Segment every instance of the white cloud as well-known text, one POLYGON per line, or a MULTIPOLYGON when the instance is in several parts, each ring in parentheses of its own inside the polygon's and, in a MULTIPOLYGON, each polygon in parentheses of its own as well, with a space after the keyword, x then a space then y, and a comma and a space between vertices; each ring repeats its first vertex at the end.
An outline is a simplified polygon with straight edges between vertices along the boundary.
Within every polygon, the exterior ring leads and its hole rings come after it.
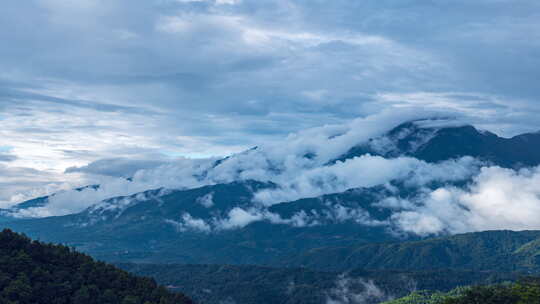
POLYGON ((524 169, 518 171, 496 167, 484 167, 479 175, 475 176, 471 185, 463 189, 453 187, 436 189, 420 199, 416 204, 406 204, 406 211, 395 213, 392 218, 399 229, 421 235, 444 233, 460 233, 474 231, 509 229, 510 230, 540 230, 540 167, 524 169))
POLYGON ((193 231, 203 232, 207 233, 211 231, 211 226, 202 219, 194 218, 188 213, 184 213, 182 216, 181 221, 176 221, 168 219, 165 222, 174 226, 179 232, 193 231))
POLYGON ((214 206, 213 197, 214 193, 212 192, 196 199, 197 202, 206 208, 210 208, 214 206))
POLYGON ((393 297, 384 292, 380 287, 375 284, 373 280, 365 280, 361 278, 350 278, 343 274, 336 278, 335 287, 328 291, 326 297, 326 304, 355 304, 372 303, 373 301, 382 302, 392 300, 393 297))
POLYGON ((260 190, 255 196, 255 200, 267 205, 299 199, 305 197, 315 197, 325 194, 341 192, 351 188, 368 187, 387 183, 393 180, 404 180, 409 186, 420 186, 432 181, 453 181, 464 180, 475 174, 478 170, 478 164, 474 159, 467 157, 456 160, 445 161, 439 164, 429 164, 414 158, 402 157, 388 159, 378 156, 364 155, 342 162, 338 162, 331 166, 318 167, 297 172, 297 174, 282 180, 278 179, 274 180, 280 187, 276 189, 260 190))
POLYGON ((256 210, 246 210, 236 207, 229 211, 227 218, 219 220, 217 224, 218 229, 233 229, 242 228, 254 222, 259 221, 263 219, 263 215, 256 210))
POLYGON ((359 224, 366 226, 384 226, 388 224, 388 223, 384 221, 380 221, 372 219, 369 213, 365 210, 361 208, 352 208, 348 207, 338 204, 331 206, 330 211, 326 213, 326 217, 331 220, 337 222, 353 221, 359 224))
POLYGON ((216 4, 221 5, 234 5, 238 4, 242 2, 242 0, 216 0, 216 4))
MULTIPOLYGON (((100 187, 96 189, 89 187, 80 191, 71 189, 57 192, 48 198, 47 204, 43 206, 24 209, 20 209, 12 216, 19 217, 39 217, 58 216, 76 213, 80 212, 105 200, 113 197, 126 196, 135 194, 153 188, 148 184, 130 182, 124 179, 112 178, 101 178, 99 183, 100 187)), ((123 204, 116 203, 112 206, 117 207, 123 204)))

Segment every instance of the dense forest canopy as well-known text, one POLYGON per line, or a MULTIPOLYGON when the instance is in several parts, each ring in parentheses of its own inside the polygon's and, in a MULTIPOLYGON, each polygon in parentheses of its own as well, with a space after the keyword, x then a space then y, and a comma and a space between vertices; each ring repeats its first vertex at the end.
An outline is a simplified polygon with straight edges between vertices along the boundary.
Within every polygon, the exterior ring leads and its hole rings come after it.
POLYGON ((153 279, 138 277, 103 262, 96 261, 87 255, 75 251, 66 246, 49 244, 31 240, 25 236, 18 234, 6 229, 0 233, 0 303, 13 304, 68 304, 72 303, 81 304, 188 304, 193 302, 182 294, 169 292, 166 288, 157 285, 153 279))
POLYGON ((532 277, 525 277, 514 283, 510 283, 484 286, 482 285, 457 288, 447 293, 423 291, 413 293, 405 297, 395 300, 382 303, 385 304, 531 304, 540 303, 540 278, 532 277))

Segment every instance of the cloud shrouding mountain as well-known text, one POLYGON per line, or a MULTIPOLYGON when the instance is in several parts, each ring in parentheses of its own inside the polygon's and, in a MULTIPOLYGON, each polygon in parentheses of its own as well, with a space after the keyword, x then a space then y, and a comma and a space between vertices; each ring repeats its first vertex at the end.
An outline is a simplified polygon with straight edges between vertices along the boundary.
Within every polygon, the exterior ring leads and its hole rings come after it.
MULTIPOLYGON (((409 156, 385 157, 367 154, 335 162, 331 161, 347 152, 350 148, 374 138, 380 138, 371 142, 376 146, 381 142, 389 142, 385 134, 407 117, 407 121, 417 118, 425 113, 402 112, 397 115, 392 111, 384 114, 354 120, 347 124, 318 127, 290 135, 280 143, 268 143, 223 159, 178 159, 174 161, 147 161, 120 159, 107 159, 69 170, 78 172, 99 183, 102 187, 62 191, 50 197, 47 205, 18 211, 18 217, 39 217, 77 213, 107 198, 129 195, 146 190, 160 188, 187 189, 208 185, 250 180, 273 183, 275 187, 256 191, 250 206, 237 206, 225 212, 224 216, 207 219, 198 218, 188 213, 166 221, 180 232, 191 230, 206 233, 222 230, 240 229, 252 223, 262 221, 299 227, 321 225, 328 221, 332 222, 353 221, 363 225, 387 227, 388 231, 425 235, 499 229, 540 229, 540 176, 538 167, 515 169, 497 167, 470 157, 464 157, 433 163, 429 163, 409 156), (366 210, 337 204, 323 214, 316 215, 299 212, 285 219, 267 208, 278 203, 342 192, 354 188, 381 186, 387 187, 392 194, 382 197, 373 205, 393 212, 387 220, 375 220, 366 210), (411 189, 419 189, 414 196, 402 197, 392 188, 395 181, 411 189)), ((463 125, 468 118, 450 119, 442 118, 415 122, 418 128, 434 131, 417 133, 427 137, 419 142, 429 140, 438 129, 463 125)), ((213 193, 198 198, 197 202, 205 208, 214 207, 213 193)), ((123 205, 133 204, 127 200, 123 205)))

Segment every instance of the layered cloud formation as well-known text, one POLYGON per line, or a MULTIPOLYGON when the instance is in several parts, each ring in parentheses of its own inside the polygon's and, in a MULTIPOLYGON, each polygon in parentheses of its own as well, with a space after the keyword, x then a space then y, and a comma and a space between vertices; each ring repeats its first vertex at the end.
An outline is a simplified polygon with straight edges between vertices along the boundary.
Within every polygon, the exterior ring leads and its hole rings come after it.
MULTIPOLYGON (((251 205, 234 207, 213 218, 197 218, 186 212, 177 217, 165 220, 180 232, 195 231, 206 233, 242 228, 252 223, 261 221, 297 227, 307 227, 349 221, 363 225, 385 227, 389 233, 410 233, 423 236, 495 229, 540 229, 540 167, 513 169, 489 165, 471 157, 465 157, 434 163, 429 163, 412 157, 400 156, 388 158, 366 154, 336 162, 331 162, 352 147, 376 137, 375 146, 384 141, 384 134, 396 124, 396 116, 387 113, 353 121, 342 125, 329 125, 289 135, 281 144, 266 144, 223 159, 179 159, 175 161, 145 161, 118 159, 104 160, 81 167, 69 169, 100 179, 102 187, 62 191, 49 198, 47 205, 17 211, 16 217, 39 217, 77 213, 109 197, 129 195, 153 188, 188 189, 209 185, 239 181, 254 180, 274 184, 271 188, 255 191, 251 205), (285 219, 267 208, 279 203, 337 193, 356 188, 366 188, 383 185, 388 190, 371 206, 393 212, 389 218, 382 220, 374 219, 366 209, 332 202, 323 213, 311 213, 304 209, 285 219), (397 181, 403 187, 414 190, 412 196, 401 197, 394 185, 397 181)), ((431 138, 438 128, 461 126, 465 118, 451 119, 442 118, 415 122, 417 126, 431 131, 418 133, 431 138)), ((143 195, 100 203, 92 209, 120 210, 147 198, 143 195)), ((214 208, 213 191, 195 200, 205 208, 214 208)), ((419 113, 409 115, 412 119, 419 113)))
POLYGON ((226 183, 238 180, 253 180, 276 183, 280 189, 261 192, 256 195, 256 200, 265 205, 271 205, 279 202, 343 191, 354 187, 368 187, 394 180, 408 177, 421 183, 441 178, 448 179, 461 179, 470 175, 475 166, 473 161, 467 159, 440 165, 440 170, 416 159, 407 158, 387 159, 380 157, 367 155, 331 165, 326 164, 344 153, 352 147, 369 139, 382 135, 394 127, 405 118, 414 119, 426 114, 437 115, 433 112, 402 112, 398 113, 390 112, 354 120, 346 124, 319 127, 292 134, 279 143, 268 143, 224 159, 194 159, 180 158, 173 161, 152 160, 148 161, 121 159, 105 159, 80 167, 71 167, 68 171, 84 174, 87 184, 100 184, 104 187, 82 191, 65 189, 61 194, 52 196, 46 208, 52 208, 49 212, 41 208, 32 212, 36 214, 61 215, 83 210, 92 204, 109 197, 128 195, 145 190, 157 188, 186 189, 211 184, 226 183), (418 171, 414 178, 410 175, 418 171), (443 178, 442 173, 450 176, 443 178))

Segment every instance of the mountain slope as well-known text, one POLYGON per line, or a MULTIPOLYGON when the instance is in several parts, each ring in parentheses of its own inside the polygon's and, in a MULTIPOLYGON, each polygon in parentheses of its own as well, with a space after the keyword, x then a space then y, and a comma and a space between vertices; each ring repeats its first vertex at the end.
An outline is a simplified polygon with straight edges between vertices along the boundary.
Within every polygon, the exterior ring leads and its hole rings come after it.
POLYGON ((362 244, 339 247, 314 249, 296 256, 286 263, 291 265, 330 270, 344 270, 357 268, 378 269, 428 270, 449 268, 464 270, 491 271, 495 269, 499 271, 521 271, 531 273, 540 273, 540 257, 539 253, 540 231, 523 231, 519 232, 507 231, 486 231, 484 232, 470 233, 419 241, 387 243, 362 244))
POLYGON ((275 186, 251 181, 200 187, 195 189, 176 191, 153 190, 130 197, 123 197, 107 200, 79 214, 39 219, 22 220, 6 224, 14 229, 43 240, 65 243, 107 260, 180 262, 185 263, 270 263, 300 251, 323 246, 336 246, 353 243, 396 239, 383 227, 362 222, 364 213, 357 213, 363 207, 382 219, 389 214, 368 206, 379 194, 378 190, 352 190, 344 193, 274 205, 269 209, 268 218, 256 218, 262 214, 251 213, 251 199, 256 190, 275 186), (318 221, 326 220, 325 224, 313 225, 290 222, 298 214, 310 214, 314 212, 320 215, 318 221), (343 210, 358 210, 350 214, 350 218, 335 218, 344 215, 343 210))
POLYGON ((118 266, 136 274, 155 278, 159 283, 170 286, 186 294, 198 302, 206 304, 218 304, 227 298, 231 302, 247 304, 272 303, 303 304, 323 304, 334 298, 344 300, 338 295, 351 298, 350 303, 358 303, 351 300, 363 297, 364 303, 377 303, 391 296, 396 297, 403 296, 416 289, 446 291, 458 286, 495 283, 519 278, 519 273, 508 273, 444 270, 426 271, 395 271, 391 270, 381 271, 354 270, 344 273, 315 271, 303 268, 274 268, 255 266, 210 265, 187 265, 119 264, 118 266))
POLYGON ((88 256, 75 252, 64 246, 46 244, 34 241, 5 229, 0 235, 0 303, 67 303, 101 303, 126 303, 169 304, 193 303, 190 299, 181 294, 172 294, 164 288, 159 286, 151 279, 136 277, 103 262, 96 262, 88 256))
MULTIPOLYGON (((332 256, 341 256, 336 265, 344 266, 354 251, 366 252, 370 256, 357 255, 371 264, 360 265, 350 262, 351 267, 378 267, 384 264, 399 266, 407 257, 389 259, 385 256, 387 247, 394 250, 396 245, 366 245, 370 243, 397 242, 417 240, 436 235, 478 230, 477 226, 464 222, 450 228, 444 221, 445 211, 453 212, 452 219, 459 220, 467 216, 475 217, 470 208, 450 195, 476 191, 473 184, 480 170, 478 163, 471 159, 453 161, 448 159, 468 155, 503 165, 537 164, 540 154, 534 147, 539 143, 539 134, 525 134, 508 140, 487 132, 481 132, 470 126, 442 126, 431 121, 415 121, 402 124, 385 134, 358 145, 340 159, 345 161, 326 162, 328 157, 353 140, 332 130, 321 135, 325 143, 339 145, 339 149, 301 140, 297 142, 294 136, 286 140, 299 145, 289 149, 297 154, 288 155, 288 149, 255 148, 213 163, 208 167, 200 168, 191 188, 179 190, 157 189, 102 201, 77 214, 5 223, 3 225, 44 240, 69 244, 103 259, 113 261, 191 263, 263 264, 273 265, 293 260, 290 265, 312 265, 316 267, 331 267, 332 256), (436 229, 417 230, 414 225, 428 215, 428 226, 440 226, 436 229), (385 157, 368 157, 365 153, 379 154, 385 157), (376 261, 378 256, 389 260, 376 261), (290 257, 304 252, 294 260, 290 257), (413 218, 403 218, 412 214, 413 218)), ((527 254, 533 268, 537 263, 533 258, 537 247, 531 245, 519 251, 527 254)))
MULTIPOLYGON (((182 226, 184 230, 163 220, 160 209, 154 210, 154 206, 172 204, 164 209, 177 214, 195 211, 183 208, 192 204, 201 204, 199 199, 213 192, 213 207, 218 208, 222 201, 222 194, 230 193, 228 187, 235 189, 236 193, 249 195, 249 187, 240 183, 234 183, 229 185, 209 186, 197 189, 177 192, 160 197, 156 200, 143 201, 123 211, 114 222, 106 221, 87 225, 79 215, 20 221, 10 224, 20 230, 49 241, 62 241, 100 258, 115 261, 185 263, 257 264, 341 271, 359 268, 372 269, 436 270, 449 268, 463 270, 540 272, 540 231, 488 231, 421 240, 415 236, 411 242, 389 233, 385 227, 357 221, 363 219, 362 215, 335 222, 332 218, 318 218, 328 220, 322 225, 296 227, 286 224, 274 224, 264 220, 251 223, 237 229, 210 231, 201 231, 182 226), (179 204, 176 195, 183 198, 179 204)), ((284 220, 301 211, 327 215, 336 210, 332 202, 339 202, 340 208, 363 209, 383 219, 387 214, 369 205, 371 195, 377 195, 364 189, 310 199, 275 205, 269 209, 284 220)), ((216 216, 215 212, 201 211, 197 216, 208 220, 207 216, 216 216)))
MULTIPOLYGON (((39 197, 22 202, 9 208, 4 209, 0 209, 0 222, 9 222, 14 221, 25 218, 29 216, 26 212, 34 208, 38 208, 46 206, 51 198, 63 192, 58 192, 50 195, 39 197)), ((100 189, 100 185, 88 185, 90 186, 81 187, 73 189, 73 191, 81 192, 87 190, 96 190, 100 189)))

